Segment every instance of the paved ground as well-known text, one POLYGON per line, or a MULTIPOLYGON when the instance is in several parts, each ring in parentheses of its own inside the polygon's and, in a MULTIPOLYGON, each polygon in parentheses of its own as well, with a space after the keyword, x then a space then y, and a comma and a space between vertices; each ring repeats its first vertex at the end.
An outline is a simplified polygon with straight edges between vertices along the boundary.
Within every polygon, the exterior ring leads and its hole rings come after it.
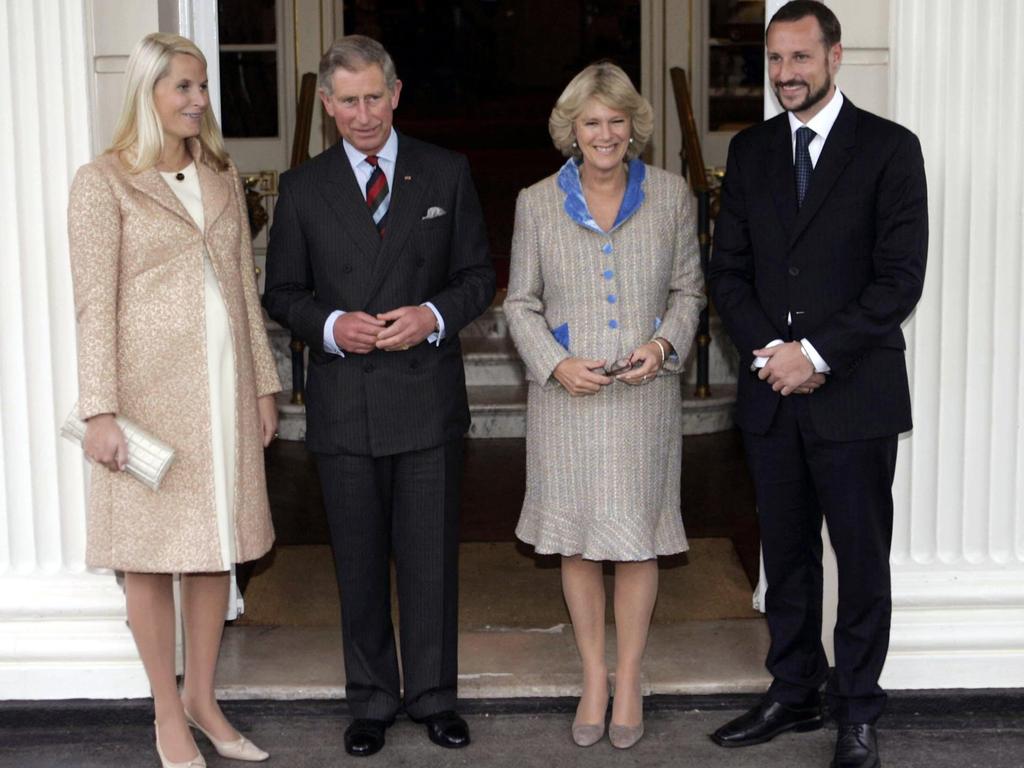
MULTIPOLYGON (((422 727, 402 719, 388 732, 388 744, 380 754, 360 762, 344 754, 341 736, 346 719, 343 702, 231 702, 225 706, 238 727, 273 755, 268 765, 301 768, 353 764, 379 768, 395 766, 488 766, 514 768, 661 766, 713 768, 796 768, 829 766, 835 731, 783 736, 768 744, 740 750, 724 750, 711 743, 705 734, 740 711, 747 699, 665 699, 649 703, 645 738, 630 751, 617 751, 605 740, 590 749, 575 748, 569 736, 571 702, 556 699, 526 712, 521 702, 473 703, 468 717, 475 743, 461 751, 444 751, 428 742, 422 727)), ((0 703, 0 768, 150 768, 159 765, 153 747, 150 707, 137 703, 114 704, 77 702, 52 704, 36 703, 0 703)), ((960 697, 942 699, 909 699, 897 704, 879 732, 884 766, 903 768, 1019 768, 1024 765, 1024 693, 1017 692, 980 702, 960 697)), ((207 742, 199 742, 211 768, 240 764, 218 758, 207 742)))

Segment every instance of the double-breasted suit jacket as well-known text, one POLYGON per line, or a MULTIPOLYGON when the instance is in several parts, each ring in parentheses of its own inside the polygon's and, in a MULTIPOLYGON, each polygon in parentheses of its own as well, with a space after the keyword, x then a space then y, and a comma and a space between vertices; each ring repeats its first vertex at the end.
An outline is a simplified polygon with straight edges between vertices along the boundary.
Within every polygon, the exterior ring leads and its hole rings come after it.
POLYGON ((482 216, 465 157, 400 134, 385 237, 378 235, 341 142, 299 167, 282 175, 271 235, 264 302, 269 314, 307 344, 311 353, 307 382, 307 446, 312 452, 383 456, 433 447, 462 436, 470 423, 458 331, 488 308, 496 287, 482 216), (334 309, 366 311, 370 315, 430 301, 445 321, 445 339, 438 345, 424 342, 404 351, 341 356, 324 351, 324 325, 334 309))
POLYGON ((910 398, 904 354, 905 342, 901 327, 922 293, 928 234, 925 174, 919 141, 908 129, 857 108, 846 98, 825 143, 803 205, 798 208, 794 183, 792 138, 786 112, 741 133, 732 141, 709 273, 712 298, 741 356, 736 419, 742 429, 762 435, 769 427, 781 396, 747 370, 753 351, 778 338, 783 340, 808 338, 832 370, 828 380, 806 403, 817 431, 826 439, 846 441, 898 434, 911 428, 910 398))
POLYGON ((253 560, 268 551, 274 540, 265 486, 263 450, 257 398, 281 390, 267 338, 255 280, 246 208, 238 173, 233 165, 219 171, 202 159, 197 141, 190 142, 202 193, 205 226, 202 232, 155 168, 132 174, 115 154, 106 154, 78 170, 69 197, 69 235, 78 333, 79 415, 84 419, 103 412, 123 415, 176 449, 176 458, 157 493, 149 490, 126 474, 93 467, 88 504, 87 562, 90 566, 149 572, 213 571, 222 570, 212 465, 211 412, 205 340, 204 261, 208 253, 228 313, 235 363, 236 486, 234 495, 235 549, 238 561, 253 560))

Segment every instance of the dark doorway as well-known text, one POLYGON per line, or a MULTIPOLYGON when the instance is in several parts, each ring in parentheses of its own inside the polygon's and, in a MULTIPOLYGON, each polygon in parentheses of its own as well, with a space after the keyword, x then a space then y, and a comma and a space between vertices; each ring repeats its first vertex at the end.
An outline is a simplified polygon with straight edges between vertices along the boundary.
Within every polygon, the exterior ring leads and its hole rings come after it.
POLYGON ((364 34, 382 42, 394 58, 403 89, 395 120, 399 131, 468 155, 486 217, 501 288, 507 284, 507 261, 510 249, 516 196, 521 189, 556 171, 563 159, 552 146, 546 129, 549 112, 568 81, 587 64, 607 58, 622 66, 640 89, 641 0, 457 0, 448 3, 429 0, 361 0, 345 4, 344 32, 364 34))

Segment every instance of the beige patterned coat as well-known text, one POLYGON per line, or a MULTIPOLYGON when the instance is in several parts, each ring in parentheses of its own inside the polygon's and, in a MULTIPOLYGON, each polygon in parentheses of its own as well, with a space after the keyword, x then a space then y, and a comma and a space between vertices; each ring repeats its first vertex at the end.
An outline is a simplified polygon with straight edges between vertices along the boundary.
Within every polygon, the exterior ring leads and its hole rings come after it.
MULTIPOLYGON (((79 413, 83 419, 106 411, 124 415, 176 449, 176 458, 157 493, 126 475, 93 466, 88 506, 86 562, 91 566, 143 572, 192 572, 222 569, 214 492, 204 306, 204 250, 208 251, 228 313, 235 358, 236 483, 234 501, 237 558, 241 563, 267 553, 274 539, 266 491, 257 397, 281 390, 266 333, 256 288, 246 210, 236 167, 219 172, 196 157, 206 229, 202 233, 155 168, 132 175, 113 154, 105 154, 79 170, 70 191, 69 238, 78 332, 79 413)), ((192 140, 190 148, 197 157, 199 144, 192 140)))
POLYGON ((633 161, 623 209, 631 215, 606 234, 589 219, 574 166, 567 164, 562 171, 521 192, 517 205, 509 287, 504 307, 513 339, 526 367, 529 383, 527 417, 527 490, 516 535, 545 554, 579 555, 592 560, 639 561, 687 549, 680 511, 682 433, 681 400, 678 373, 692 342, 704 299, 691 191, 680 176, 633 161), (657 335, 669 341, 677 352, 652 381, 635 387, 615 381, 593 396, 571 397, 551 374, 560 361, 571 356, 614 362, 657 335))

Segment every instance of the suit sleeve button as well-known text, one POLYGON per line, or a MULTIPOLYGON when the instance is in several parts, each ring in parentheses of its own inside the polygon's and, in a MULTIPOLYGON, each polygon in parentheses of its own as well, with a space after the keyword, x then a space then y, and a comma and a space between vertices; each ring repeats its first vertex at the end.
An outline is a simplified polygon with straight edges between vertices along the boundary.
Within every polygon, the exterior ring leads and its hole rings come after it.
POLYGON ((789 276, 795 277, 799 275, 800 271, 798 267, 792 266, 788 269, 789 276))
POLYGON ((346 275, 352 272, 352 266, 347 264, 343 267, 343 271, 346 275))

